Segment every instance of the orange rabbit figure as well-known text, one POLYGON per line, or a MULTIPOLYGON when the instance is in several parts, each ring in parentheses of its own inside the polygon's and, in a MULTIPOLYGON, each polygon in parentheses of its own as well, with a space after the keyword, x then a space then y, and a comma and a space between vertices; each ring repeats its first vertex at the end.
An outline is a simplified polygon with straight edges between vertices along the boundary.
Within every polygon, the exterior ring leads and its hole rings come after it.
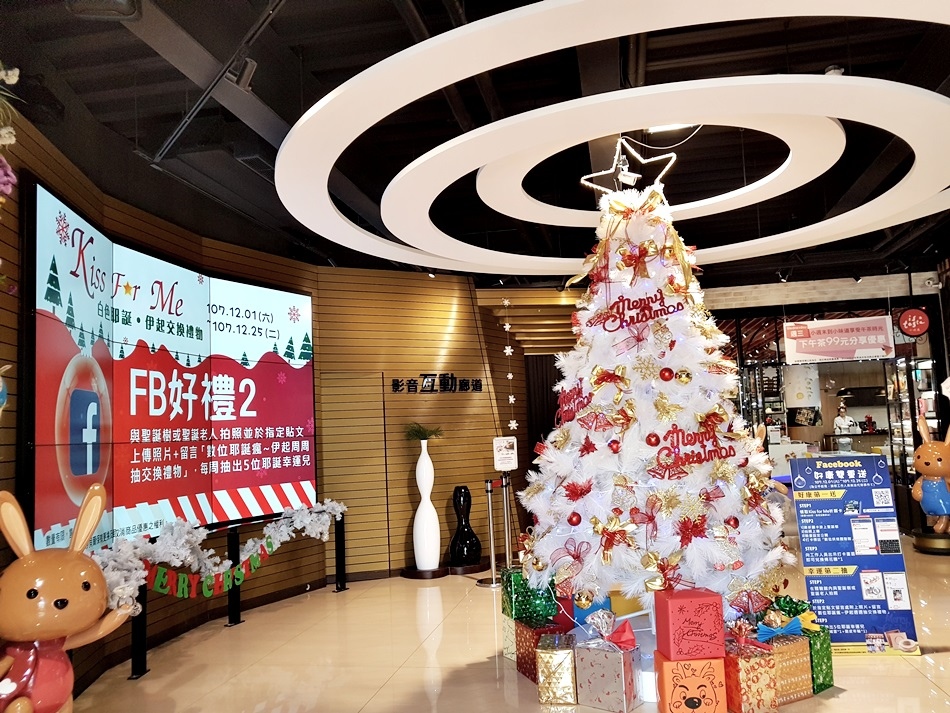
POLYGON ((921 504, 922 509, 926 515, 938 517, 933 529, 937 533, 947 533, 950 528, 950 431, 944 442, 933 441, 925 418, 922 414, 918 420, 918 426, 923 442, 915 451, 915 469, 921 475, 914 484, 912 490, 912 497, 921 504))
POLYGON ((69 548, 34 551, 31 533, 19 505, 9 492, 0 492, 0 528, 17 558, 0 576, 0 638, 4 643, 0 649, 0 713, 70 713, 73 709, 72 691, 74 678, 72 665, 65 651, 98 640, 118 628, 129 616, 129 609, 116 609, 103 616, 107 607, 108 589, 102 570, 83 550, 95 531, 106 505, 106 494, 102 485, 94 485, 87 493, 80 508, 69 548))

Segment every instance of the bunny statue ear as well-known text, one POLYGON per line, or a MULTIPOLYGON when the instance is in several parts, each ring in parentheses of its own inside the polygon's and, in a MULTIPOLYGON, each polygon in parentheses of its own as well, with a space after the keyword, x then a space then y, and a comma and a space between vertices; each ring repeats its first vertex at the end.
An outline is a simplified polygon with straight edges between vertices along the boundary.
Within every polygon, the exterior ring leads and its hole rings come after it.
POLYGON ((932 440, 929 427, 924 414, 920 413, 918 417, 918 427, 920 434, 923 443, 930 443, 932 440))
POLYGON ((71 541, 68 549, 75 552, 83 552, 91 539, 98 525, 106 506, 106 492, 102 485, 97 484, 90 487, 86 494, 77 517, 71 541))
POLYGON ((34 552, 31 534, 22 510, 13 495, 6 491, 0 491, 0 528, 7 540, 10 547, 20 559, 34 552))

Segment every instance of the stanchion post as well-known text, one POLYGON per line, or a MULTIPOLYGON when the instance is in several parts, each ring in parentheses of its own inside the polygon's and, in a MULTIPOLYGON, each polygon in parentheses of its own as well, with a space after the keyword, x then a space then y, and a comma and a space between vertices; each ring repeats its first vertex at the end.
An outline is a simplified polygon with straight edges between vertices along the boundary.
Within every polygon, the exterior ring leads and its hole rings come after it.
POLYGON ((493 518, 493 500, 492 495, 493 491, 494 481, 489 479, 485 481, 485 485, 487 497, 488 526, 489 530, 489 550, 491 573, 491 577, 479 579, 476 583, 478 587, 497 588, 502 585, 498 580, 496 563, 493 518))
POLYGON ((131 618, 131 672, 128 680, 135 680, 145 675, 149 670, 147 666, 147 589, 144 585, 140 585, 136 599, 137 603, 141 606, 141 612, 136 616, 131 618))
MULTIPOLYGON (((243 622, 241 618, 241 610, 240 587, 232 585, 227 594, 228 627, 235 626, 243 622)), ((227 534, 227 545, 228 557, 232 563, 240 564, 240 544, 238 527, 229 527, 227 534)))
POLYGON ((335 523, 334 537, 335 541, 335 592, 342 592, 348 589, 347 584, 345 534, 345 529, 344 516, 340 516, 335 523))
POLYGON ((510 511, 510 475, 509 471, 505 471, 502 475, 503 505, 504 509, 503 516, 505 552, 506 567, 512 568, 512 547, 511 534, 510 511))

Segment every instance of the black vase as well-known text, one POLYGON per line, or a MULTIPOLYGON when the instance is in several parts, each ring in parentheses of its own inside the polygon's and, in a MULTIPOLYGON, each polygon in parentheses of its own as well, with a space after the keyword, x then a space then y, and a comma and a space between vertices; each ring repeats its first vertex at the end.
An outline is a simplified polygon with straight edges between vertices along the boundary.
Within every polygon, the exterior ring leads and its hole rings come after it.
POLYGON ((453 494, 453 505, 458 521, 457 527, 450 546, 450 566, 457 567, 479 564, 481 560, 481 545, 479 539, 470 525, 469 519, 472 502, 472 498, 469 488, 463 485, 455 487, 453 494))

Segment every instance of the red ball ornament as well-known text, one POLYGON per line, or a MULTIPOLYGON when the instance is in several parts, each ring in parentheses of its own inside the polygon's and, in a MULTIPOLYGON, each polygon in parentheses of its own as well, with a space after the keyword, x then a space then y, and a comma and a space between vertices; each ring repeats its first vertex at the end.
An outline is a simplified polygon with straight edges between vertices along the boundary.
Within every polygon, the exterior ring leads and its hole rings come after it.
POLYGON ((743 468, 747 466, 749 461, 748 462, 748 458, 744 458, 739 462, 738 467, 743 468))
POLYGON ((619 453, 621 449, 621 442, 615 439, 608 442, 608 446, 611 451, 615 454, 619 453))
POLYGON ((659 374, 661 379, 668 382, 674 378, 675 374, 674 370, 668 367, 665 367, 660 370, 659 374))
POLYGON ((725 524, 734 529, 738 529, 739 525, 739 521, 737 517, 733 516, 729 516, 724 520, 725 524))
POLYGON ((646 437, 645 440, 647 444, 652 447, 657 447, 660 443, 660 438, 658 434, 650 432, 646 437))
POLYGON ((572 512, 567 519, 568 523, 572 526, 578 526, 582 522, 582 518, 580 514, 576 512, 572 512))

